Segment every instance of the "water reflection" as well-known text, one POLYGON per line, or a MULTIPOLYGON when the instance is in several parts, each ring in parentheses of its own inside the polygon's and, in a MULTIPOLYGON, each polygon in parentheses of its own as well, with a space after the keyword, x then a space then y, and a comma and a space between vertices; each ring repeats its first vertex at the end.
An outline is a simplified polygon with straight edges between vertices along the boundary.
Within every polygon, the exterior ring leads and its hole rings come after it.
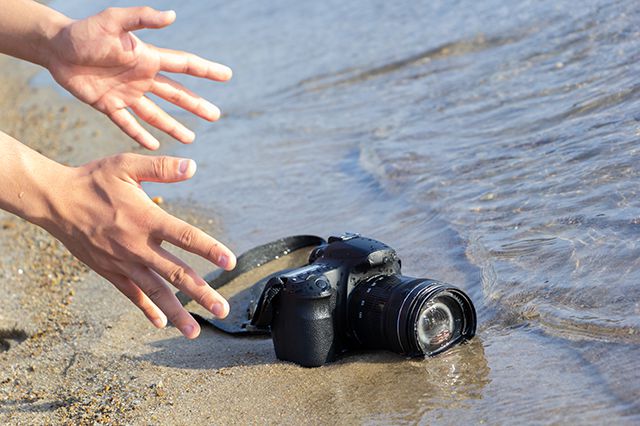
POLYGON ((329 391, 332 396, 331 402, 338 405, 337 413, 341 409, 370 414, 362 419, 363 423, 414 423, 427 418, 431 411, 442 406, 463 408, 468 400, 482 398, 483 389, 490 381, 490 370, 485 355, 481 339, 477 338, 466 344, 462 345, 434 358, 415 360, 398 360, 397 356, 382 354, 358 355, 359 360, 350 356, 342 362, 356 362, 355 368, 351 369, 340 367, 340 379, 332 382, 329 391))

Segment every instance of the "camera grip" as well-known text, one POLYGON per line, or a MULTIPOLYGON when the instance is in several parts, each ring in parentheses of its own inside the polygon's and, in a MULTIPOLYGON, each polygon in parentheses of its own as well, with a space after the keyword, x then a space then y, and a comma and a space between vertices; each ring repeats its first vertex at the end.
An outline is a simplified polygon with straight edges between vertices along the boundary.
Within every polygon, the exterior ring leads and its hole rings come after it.
POLYGON ((274 312, 271 331, 276 355, 279 359, 296 363, 305 367, 317 367, 333 360, 335 356, 335 341, 331 297, 327 296, 313 299, 300 299, 283 292, 278 296, 284 299, 290 298, 294 300, 281 300, 274 312))

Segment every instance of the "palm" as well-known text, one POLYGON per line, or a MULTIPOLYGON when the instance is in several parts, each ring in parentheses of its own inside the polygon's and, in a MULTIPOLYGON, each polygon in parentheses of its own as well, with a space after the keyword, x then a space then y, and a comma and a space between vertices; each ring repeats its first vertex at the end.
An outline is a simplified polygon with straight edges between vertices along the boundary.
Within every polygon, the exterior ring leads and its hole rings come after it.
POLYGON ((138 42, 134 49, 126 50, 117 46, 104 46, 105 42, 111 45, 110 40, 101 42, 102 46, 93 46, 98 43, 86 43, 81 46, 81 51, 68 54, 66 60, 51 70, 54 78, 69 91, 81 100, 108 114, 119 109, 134 106, 152 87, 155 76, 160 70, 158 54, 149 49, 144 43, 137 41, 132 34, 126 33, 132 44, 138 42))
POLYGON ((184 143, 191 143, 195 135, 144 95, 151 92, 207 120, 214 121, 219 117, 219 110, 214 106, 169 78, 161 74, 160 71, 185 73, 223 82, 231 76, 230 70, 226 67, 184 52, 161 49, 144 43, 129 31, 144 28, 160 28, 170 24, 176 16, 161 13, 149 8, 130 8, 126 9, 108 9, 100 14, 81 21, 77 21, 65 28, 58 38, 59 48, 49 67, 51 73, 55 80, 75 96, 105 114, 126 133, 145 147, 155 149, 160 144, 133 117, 132 112, 145 121, 184 143))

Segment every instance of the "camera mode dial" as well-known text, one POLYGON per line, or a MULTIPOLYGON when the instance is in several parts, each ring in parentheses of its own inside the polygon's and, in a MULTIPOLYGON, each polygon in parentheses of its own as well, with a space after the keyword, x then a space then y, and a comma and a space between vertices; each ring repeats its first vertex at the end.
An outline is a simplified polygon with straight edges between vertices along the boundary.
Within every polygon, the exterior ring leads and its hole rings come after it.
POLYGON ((325 275, 331 268, 326 265, 312 265, 298 269, 295 274, 286 274, 281 277, 285 283, 283 290, 300 298, 310 299, 317 298, 329 297, 331 293, 331 285, 328 278, 325 275))

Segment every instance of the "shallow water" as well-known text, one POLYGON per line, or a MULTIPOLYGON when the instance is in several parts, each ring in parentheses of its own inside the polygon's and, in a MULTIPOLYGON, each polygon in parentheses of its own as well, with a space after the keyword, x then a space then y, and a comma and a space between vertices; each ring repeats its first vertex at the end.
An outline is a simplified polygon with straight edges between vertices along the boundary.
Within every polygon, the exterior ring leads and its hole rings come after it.
MULTIPOLYGON (((198 143, 176 150, 199 161, 198 175, 189 183, 167 187, 149 186, 169 198, 191 198, 220 212, 227 233, 222 237, 240 252, 268 240, 295 233, 333 234, 351 229, 396 247, 408 275, 431 277, 456 284, 469 292, 479 311, 479 335, 474 344, 460 348, 439 364, 451 367, 415 376, 421 384, 407 393, 408 372, 395 364, 378 377, 383 392, 367 401, 356 396, 353 404, 371 412, 363 423, 452 421, 527 422, 633 423, 640 421, 640 389, 638 351, 640 340, 640 269, 639 264, 640 206, 637 197, 640 121, 640 10, 636 1, 525 1, 512 4, 498 1, 363 2, 326 1, 312 4, 287 0, 268 2, 174 2, 148 1, 148 5, 177 10, 178 20, 170 30, 141 33, 144 40, 165 46, 190 50, 233 67, 234 81, 221 86, 186 78, 182 81, 217 103, 226 115, 218 124, 198 124, 198 143)), ((78 18, 107 6, 132 4, 124 1, 57 0, 52 5, 78 18)), ((358 384, 345 382, 335 395, 350 395, 358 384)), ((423 368, 407 362, 407 371, 423 368)))

